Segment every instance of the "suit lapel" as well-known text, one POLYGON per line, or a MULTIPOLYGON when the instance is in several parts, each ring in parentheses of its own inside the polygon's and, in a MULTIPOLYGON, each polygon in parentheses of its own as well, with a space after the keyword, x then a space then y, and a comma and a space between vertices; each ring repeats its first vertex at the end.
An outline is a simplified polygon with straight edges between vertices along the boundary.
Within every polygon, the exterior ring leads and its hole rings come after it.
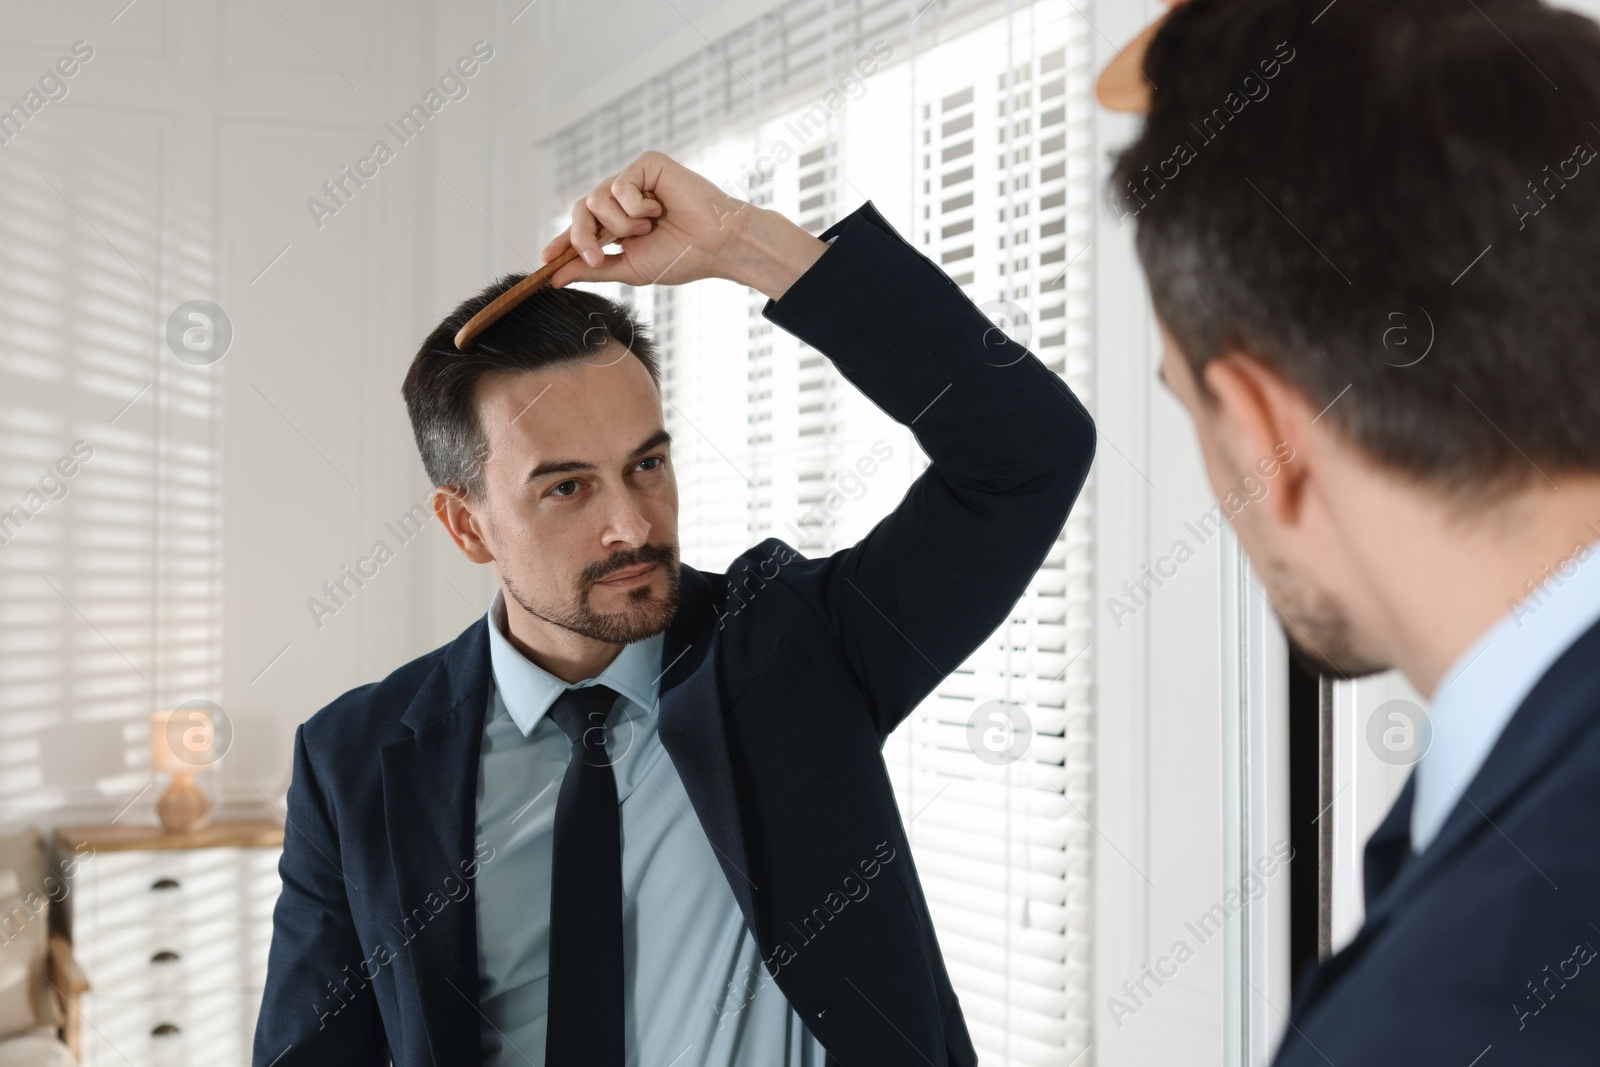
POLYGON ((388 915, 388 943, 403 968, 408 964, 414 983, 396 983, 404 1012, 420 1019, 436 1064, 457 1062, 463 1051, 479 1047, 478 965, 475 894, 460 895, 464 862, 473 857, 478 767, 490 675, 487 622, 482 616, 450 645, 401 717, 413 735, 383 746, 380 753, 387 835, 398 894, 398 909, 388 915))
POLYGON ((749 928, 760 944, 745 842, 728 750, 723 707, 714 677, 720 630, 714 605, 712 581, 722 579, 721 575, 708 576, 683 566, 680 609, 664 640, 663 659, 667 667, 660 686, 658 735, 677 772, 749 928))

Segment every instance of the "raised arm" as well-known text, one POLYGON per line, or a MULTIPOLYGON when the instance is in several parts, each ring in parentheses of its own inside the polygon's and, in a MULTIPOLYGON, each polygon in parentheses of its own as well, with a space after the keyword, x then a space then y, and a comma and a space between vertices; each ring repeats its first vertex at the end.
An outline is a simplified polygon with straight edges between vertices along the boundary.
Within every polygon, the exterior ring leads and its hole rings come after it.
MULTIPOLYGON (((931 461, 897 506, 858 543, 822 559, 778 558, 777 579, 797 591, 826 619, 872 699, 876 728, 885 736, 1004 622, 1059 535, 1087 476, 1096 446, 1093 419, 1063 381, 991 323, 944 273, 899 235, 870 201, 822 234, 834 244, 762 314, 831 359, 842 374, 896 421, 909 427, 931 461)), ((773 539, 754 550, 765 556, 791 548, 773 539)))
POLYGON ((1087 476, 1095 447, 1095 427, 1086 409, 1057 376, 990 322, 948 277, 893 229, 870 201, 816 238, 780 214, 736 199, 661 153, 647 152, 573 206, 573 226, 542 250, 547 261, 575 243, 584 255, 561 268, 551 282, 598 281, 674 285, 714 276, 742 283, 769 296, 763 316, 828 356, 844 376, 896 421, 909 427, 932 462, 899 503, 861 542, 824 559, 807 560, 774 538, 745 555, 775 555, 782 580, 824 617, 872 699, 876 727, 885 735, 1005 620, 1056 540, 1087 476), (595 240, 600 225, 622 237, 618 252, 606 256, 595 240))

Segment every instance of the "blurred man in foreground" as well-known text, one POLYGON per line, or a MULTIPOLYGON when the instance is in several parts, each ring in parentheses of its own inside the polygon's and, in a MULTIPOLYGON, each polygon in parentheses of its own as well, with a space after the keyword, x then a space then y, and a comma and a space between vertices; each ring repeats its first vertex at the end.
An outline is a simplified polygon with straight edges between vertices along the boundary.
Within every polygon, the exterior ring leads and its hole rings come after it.
POLYGON ((1209 479, 1218 492, 1286 443, 1293 449, 1273 492, 1234 524, 1296 651, 1319 670, 1345 679, 1397 667, 1431 702, 1432 744, 1365 852, 1366 922, 1354 940, 1300 983, 1277 1061, 1281 1066, 1600 1063, 1600 777, 1600 261, 1600 27, 1532 0, 1335 0, 1196 0, 1176 7, 1101 76, 1102 103, 1148 114, 1142 134, 1120 155, 1110 192, 1114 217, 1133 224, 1163 338, 1162 379, 1193 417, 1209 479))

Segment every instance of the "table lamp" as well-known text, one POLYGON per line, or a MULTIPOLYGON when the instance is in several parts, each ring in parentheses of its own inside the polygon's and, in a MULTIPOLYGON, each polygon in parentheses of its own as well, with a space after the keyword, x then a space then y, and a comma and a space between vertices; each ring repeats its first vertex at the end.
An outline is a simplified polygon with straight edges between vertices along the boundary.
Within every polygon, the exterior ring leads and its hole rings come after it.
POLYGON ((201 828, 208 822, 210 803, 195 782, 193 771, 212 762, 213 731, 209 716, 198 710, 164 710, 151 713, 150 723, 151 771, 172 774, 171 781, 156 805, 162 829, 174 833, 190 832, 201 828))

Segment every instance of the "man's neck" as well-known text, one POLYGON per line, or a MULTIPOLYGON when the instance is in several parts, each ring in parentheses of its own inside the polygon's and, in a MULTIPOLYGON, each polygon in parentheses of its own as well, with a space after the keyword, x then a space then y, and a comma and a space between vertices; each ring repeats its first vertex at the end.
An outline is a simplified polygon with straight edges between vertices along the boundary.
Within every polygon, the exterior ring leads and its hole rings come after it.
POLYGON ((1600 474, 1567 474, 1557 478, 1558 490, 1542 479, 1515 497, 1470 520, 1456 521, 1437 504, 1393 501, 1400 511, 1397 521, 1386 524, 1382 544, 1368 543, 1365 553, 1373 576, 1371 590, 1386 646, 1394 651, 1394 663, 1420 692, 1431 698, 1451 667, 1477 640, 1586 546, 1600 540, 1600 474))
POLYGON ((553 676, 568 684, 599 676, 616 658, 625 646, 591 639, 533 616, 501 593, 509 632, 502 631, 509 644, 531 662, 553 676))

